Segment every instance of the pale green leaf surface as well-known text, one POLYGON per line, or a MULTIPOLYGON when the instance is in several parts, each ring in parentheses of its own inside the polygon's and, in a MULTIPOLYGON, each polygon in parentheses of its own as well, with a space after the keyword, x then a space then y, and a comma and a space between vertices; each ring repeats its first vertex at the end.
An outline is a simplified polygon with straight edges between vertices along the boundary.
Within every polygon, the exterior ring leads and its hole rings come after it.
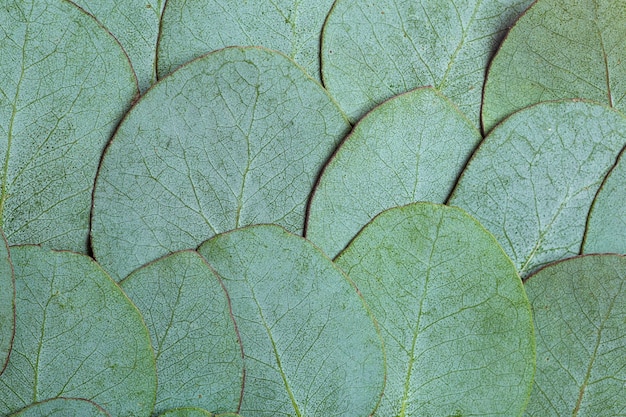
POLYGON ((7 245, 4 235, 0 232, 0 375, 2 374, 7 364, 10 354, 15 328, 15 289, 14 276, 7 245))
POLYGON ((595 199, 590 212, 585 233, 584 243, 582 249, 582 253, 626 253, 626 156, 626 151, 623 151, 617 163, 605 179, 595 199))
POLYGON ((417 201, 428 201, 442 203, 446 200, 471 153, 481 139, 481 134, 452 104, 432 88, 422 88, 400 95, 376 107, 357 124, 325 168, 309 204, 306 232, 306 237, 322 248, 329 256, 334 257, 341 251, 366 223, 385 209, 417 201))
POLYGON ((118 40, 127 53, 130 59, 138 79, 140 90, 144 91, 156 81, 156 55, 157 41, 159 34, 159 27, 165 0, 82 0, 71 0, 96 17, 118 40))
POLYGON ((123 121, 105 154, 97 177, 92 222, 92 245, 96 258, 118 281, 138 267, 172 251, 194 247, 217 233, 256 223, 277 223, 299 233, 304 225, 305 205, 322 166, 350 127, 345 116, 322 87, 308 76, 292 61, 280 53, 261 48, 227 48, 195 60, 161 81, 142 98, 123 121))
POLYGON ((385 346, 388 368, 387 383, 383 399, 376 416, 519 416, 527 403, 534 369, 534 341, 530 308, 520 279, 513 265, 491 234, 460 209, 428 203, 416 203, 383 212, 364 228, 336 260, 336 264, 353 279, 380 325, 385 346))
POLYGON ((563 416, 626 416, 626 333, 623 328, 626 318, 626 258, 615 255, 592 255, 562 261, 546 267, 530 277, 524 284, 533 310, 537 348, 537 369, 530 401, 525 415, 540 417, 563 416))
POLYGON ((46 400, 29 406, 16 413, 10 415, 9 417, 66 417, 70 416, 85 417, 112 417, 103 408, 93 402, 82 399, 70 398, 53 398, 55 399, 46 400))
POLYGON ((183 407, 166 411, 158 416, 161 417, 241 417, 237 414, 233 413, 213 414, 205 410, 199 408, 189 407, 183 407))
POLYGON ((168 410, 159 415, 159 417, 215 417, 215 415, 205 410, 199 408, 191 407, 184 407, 168 410))
POLYGON ((230 298, 234 317, 239 330, 245 356, 246 378, 241 414, 253 416, 366 416, 371 414, 380 399, 385 379, 385 366, 380 335, 363 301, 350 281, 322 252, 305 239, 288 233, 282 228, 272 225, 250 227, 219 235, 204 243, 198 250, 217 271, 230 298))
POLYGON ((485 86, 482 119, 485 132, 489 131, 500 121, 517 110, 542 101, 571 98, 584 98, 604 103, 622 110, 626 109, 626 68, 622 63, 626 50, 626 31, 623 26, 626 19, 626 0, 538 0, 514 25, 500 47, 489 68, 485 86))
POLYGON ((249 46, 258 45, 283 52, 304 67, 313 78, 321 81, 320 66, 320 43, 322 27, 334 0, 284 0, 262 1, 214 0, 168 0, 163 14, 158 49, 158 77, 163 77, 185 63, 203 54, 229 46, 249 46))
POLYGON ((587 215, 597 191, 626 142, 626 117, 606 106, 587 102, 566 100, 539 104, 515 113, 494 129, 483 141, 464 170, 448 203, 463 208, 476 218, 493 234, 513 261, 522 277, 544 264, 578 254, 581 248, 587 215))
POLYGON ((30 404, 57 397, 82 398, 96 402, 114 416, 149 416, 153 410, 156 388, 156 369, 148 331, 137 309, 103 270, 88 257, 70 252, 56 252, 35 246, 11 247, 11 257, 15 271, 16 293, 16 331, 9 364, 0 378, 0 414, 12 413, 30 404))
POLYGON ((217 277, 206 262, 194 251, 184 251, 175 253, 138 269, 120 283, 121 287, 139 309, 150 332, 159 378, 155 410, 157 414, 171 408, 186 406, 200 407, 216 412, 238 410, 242 393, 243 377, 243 367, 242 350, 230 312, 227 297, 217 277))
POLYGON ((69 2, 56 0, 5 0, 0 9, 0 54, 2 61, 0 80, 0 219, 9 244, 38 243, 55 248, 86 252, 92 187, 101 154, 115 127, 137 93, 136 80, 127 57, 115 39, 91 17, 69 2))
POLYGON ((505 30, 531 2, 527 0, 473 0, 463 1, 419 0, 382 0, 375 2, 364 2, 360 0, 337 0, 324 27, 322 45, 322 73, 325 85, 348 114, 352 121, 356 121, 369 110, 386 99, 419 86, 433 86, 450 98, 478 127, 483 82, 488 62, 505 30))

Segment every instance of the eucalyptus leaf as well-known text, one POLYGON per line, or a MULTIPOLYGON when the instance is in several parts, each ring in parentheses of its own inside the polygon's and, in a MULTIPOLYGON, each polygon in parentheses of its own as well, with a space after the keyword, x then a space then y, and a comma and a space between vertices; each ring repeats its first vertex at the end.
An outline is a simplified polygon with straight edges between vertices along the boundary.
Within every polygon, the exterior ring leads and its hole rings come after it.
POLYGON ((200 246, 198 250, 217 271, 229 296, 233 315, 238 327, 245 355, 246 379, 243 401, 240 413, 245 416, 370 416, 380 400, 385 378, 385 364, 380 335, 368 310, 351 281, 318 249, 309 242, 274 225, 248 227, 216 236, 200 246))
POLYGON ((354 122, 369 110, 386 99, 419 86, 433 86, 452 99, 477 127, 479 122, 482 88, 488 62, 496 48, 503 33, 512 22, 532 1, 526 0, 475 0, 459 1, 421 0, 380 0, 376 2, 364 2, 360 0, 337 0, 324 26, 322 45, 322 72, 325 85, 354 122))
POLYGON ((261 1, 213 0, 168 0, 163 15, 158 50, 158 69, 159 77, 163 77, 185 63, 208 52, 230 46, 261 45, 265 47, 281 51, 302 65, 313 78, 321 81, 320 66, 320 43, 322 27, 334 0, 283 0, 261 1))
POLYGON ((560 416, 622 416, 626 407, 626 334, 624 330, 624 318, 626 314, 626 258, 615 255, 591 255, 562 261, 546 267, 530 277, 524 285, 532 305, 537 341, 537 370, 530 401, 525 415, 541 417, 560 416))
POLYGON ((479 220, 497 239, 511 258, 521 275, 525 276, 542 265, 578 254, 581 248, 587 216, 597 191, 626 142, 626 118, 620 113, 606 106, 589 102, 564 100, 566 101, 540 103, 515 113, 498 126, 484 139, 462 174, 448 203, 461 207, 479 220))
POLYGON ((207 263, 195 251, 184 251, 175 253, 138 269, 119 284, 135 304, 145 319, 151 338, 156 357, 157 372, 159 376, 155 409, 154 413, 158 414, 168 409, 183 406, 195 406, 218 412, 237 410, 241 400, 243 385, 243 368, 242 349, 230 311, 227 297, 219 281, 207 263))
POLYGON ((595 199, 588 218, 582 253, 626 253, 626 213, 624 209, 626 204, 626 151, 623 151, 617 163, 605 179, 595 199))
POLYGON ((147 92, 129 113, 118 129, 103 158, 97 178, 92 216, 92 247, 98 261, 118 280, 140 266, 173 251, 194 247, 217 233, 256 223, 277 223, 299 233, 304 225, 305 205, 320 169, 350 127, 344 115, 324 89, 284 55, 262 48, 227 48, 195 60, 164 79, 147 92))
POLYGON ((148 0, 140 1, 118 0, 71 0, 76 4, 80 6, 97 18, 118 40, 127 53, 139 80, 139 86, 142 92, 156 82, 156 51, 162 12, 165 5, 165 0, 148 0))
POLYGON ((376 415, 405 417, 418 416, 520 415, 527 403, 534 371, 534 340, 530 307, 520 279, 513 265, 496 241, 478 222, 459 209, 427 203, 417 203, 384 211, 364 228, 336 260, 336 264, 352 278, 380 324, 386 351, 388 373, 385 394, 376 415))
POLYGON ((46 400, 29 406, 16 413, 10 415, 9 417, 65 417, 69 416, 92 417, 112 417, 103 408, 92 402, 84 399, 54 398, 55 399, 46 400))
POLYGON ((527 106, 543 101, 570 98, 584 98, 604 103, 622 110, 626 109, 624 98, 626 91, 626 68, 621 64, 626 51, 626 32, 623 25, 626 20, 626 0, 538 0, 515 24, 500 47, 490 66, 485 86, 482 118, 485 131, 489 131, 507 116, 527 106))
POLYGON ((57 397, 82 398, 96 402, 114 416, 149 416, 153 410, 156 388, 156 374, 154 358, 147 329, 137 309, 103 270, 88 257, 70 252, 56 252, 36 246, 11 247, 11 257, 15 271, 16 293, 16 330, 10 361, 0 379, 0 413, 5 414, 15 412, 30 404, 57 397))
POLYGON ((0 73, 0 149, 2 164, 0 180, 0 222, 10 244, 37 243, 56 248, 86 252, 92 189, 101 154, 115 127, 137 93, 136 80, 128 59, 116 40, 90 16, 68 1, 50 0, 4 0, 0 9, 0 51, 2 66, 0 73))
POLYGON ((452 104, 433 88, 422 88, 398 96, 385 102, 368 113, 354 128, 325 168, 309 204, 306 233, 306 237, 322 248, 329 256, 334 257, 342 250, 364 225, 385 209, 417 201, 428 201, 443 203, 448 197, 469 156, 481 139, 481 134, 452 104))
POLYGON ((202 409, 193 407, 183 407, 166 411, 158 416, 161 417, 240 417, 239 415, 234 413, 214 414, 202 409))
POLYGON ((7 365, 10 355, 15 329, 15 289, 14 276, 6 240, 0 231, 0 375, 2 374, 7 365))

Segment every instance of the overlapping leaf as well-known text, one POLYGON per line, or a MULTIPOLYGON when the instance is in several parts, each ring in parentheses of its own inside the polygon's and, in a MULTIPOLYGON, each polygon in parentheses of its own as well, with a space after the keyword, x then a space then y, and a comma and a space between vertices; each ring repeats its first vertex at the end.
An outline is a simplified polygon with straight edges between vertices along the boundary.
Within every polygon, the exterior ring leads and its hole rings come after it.
POLYGON ((118 280, 136 268, 171 251, 193 247, 217 233, 254 223, 277 223, 299 233, 304 225, 305 205, 321 167, 350 127, 347 120, 328 94, 293 62, 283 55, 263 48, 227 48, 194 61, 163 80, 148 92, 129 113, 116 133, 103 158, 96 183, 92 223, 92 245, 96 258, 118 280))
POLYGON ((380 336, 363 301, 350 281, 325 255, 306 240, 290 234, 278 226, 265 225, 250 227, 219 235, 204 243, 198 250, 217 271, 230 298, 233 315, 238 326, 245 356, 246 378, 241 414, 259 416, 366 416, 372 413, 380 399, 385 377, 385 367, 380 336))
POLYGON ((126 56, 115 39, 92 18, 68 1, 48 0, 6 0, 0 8, 0 54, 2 58, 0 77, 0 157, 2 163, 0 182, 0 221, 10 244, 35 243, 82 252, 87 251, 90 202, 93 184, 100 156, 112 132, 137 92, 136 80, 126 56))
POLYGON ((626 258, 614 255, 592 255, 559 262, 542 269, 527 280, 525 287, 532 305, 537 341, 537 371, 529 405, 525 415, 541 417, 560 416, 621 416, 626 408, 626 334, 624 330, 626 286, 626 258))
POLYGON ((65 417, 69 416, 92 417, 112 417, 105 410, 93 402, 83 399, 54 398, 50 400, 46 400, 29 406, 16 413, 10 415, 9 417, 65 417))
POLYGON ((221 412, 237 410, 241 400, 243 385, 243 367, 242 350, 230 312, 227 297, 217 278, 208 265, 195 251, 178 252, 147 265, 133 273, 119 284, 142 313, 151 335, 152 345, 155 351, 159 381, 156 400, 155 414, 174 407, 191 406, 201 407, 216 412, 221 412))
POLYGON ((512 115, 485 138, 465 169, 449 201, 451 205, 462 207, 479 220, 497 239, 511 258, 522 276, 547 263, 578 254, 581 248, 587 215, 597 191, 626 142, 626 117, 609 107, 593 103, 569 100, 535 105, 512 115))
POLYGON ((162 12, 165 4, 165 0, 130 1, 126 0, 71 0, 95 16, 118 40, 127 53, 131 61, 138 78, 141 91, 145 90, 156 81, 156 51, 162 12))
POLYGON ((317 80, 321 80, 320 67, 320 41, 322 27, 334 0, 288 0, 266 1, 208 0, 168 0, 163 16, 158 51, 158 70, 160 78, 187 62, 206 53, 229 46, 260 45, 283 52, 304 67, 309 74, 317 80))
POLYGON ((15 330, 15 294, 14 277, 7 244, 3 234, 0 231, 0 376, 5 368, 9 358, 15 330))
POLYGON ((385 209, 417 201, 428 201, 443 203, 447 198, 472 151, 481 139, 480 132, 447 100, 433 89, 423 88, 401 95, 378 106, 359 122, 324 169, 309 206, 306 236, 333 258, 339 253, 367 222, 385 209))
POLYGON ((358 0, 337 0, 324 27, 322 49, 322 71, 325 85, 354 122, 367 111, 388 98, 416 87, 429 85, 435 87, 453 100, 475 125, 479 125, 481 94, 487 64, 503 32, 531 1, 525 0, 472 0, 468 1, 412 0, 385 0, 374 2, 365 2, 358 0))
POLYGON ((542 101, 570 98, 585 98, 608 104, 622 110, 626 108, 626 67, 621 63, 626 52, 626 32, 623 25, 626 20, 626 0, 538 0, 514 25, 499 49, 490 66, 485 86, 482 119, 485 131, 489 131, 502 119, 520 109, 542 101))
POLYGON ((618 161, 604 181, 595 199, 589 215, 582 252, 587 253, 603 253, 607 252, 618 253, 626 253, 626 156, 626 151, 623 151, 618 161))
POLYGON ((380 324, 388 362, 388 375, 385 394, 377 415, 384 416, 520 415, 526 404, 534 370, 534 341, 530 308, 520 280, 512 264, 492 235, 460 209, 426 203, 418 203, 385 211, 367 225, 335 261, 354 281, 380 324))
POLYGON ((138 311, 115 283, 90 258, 69 252, 55 252, 35 246, 11 247, 11 257, 15 271, 16 293, 16 331, 10 359, 7 367, 0 378, 0 413, 5 414, 15 412, 30 404, 57 397, 90 399, 103 407, 113 416, 149 416, 153 410, 156 387, 156 370, 148 332, 138 311))

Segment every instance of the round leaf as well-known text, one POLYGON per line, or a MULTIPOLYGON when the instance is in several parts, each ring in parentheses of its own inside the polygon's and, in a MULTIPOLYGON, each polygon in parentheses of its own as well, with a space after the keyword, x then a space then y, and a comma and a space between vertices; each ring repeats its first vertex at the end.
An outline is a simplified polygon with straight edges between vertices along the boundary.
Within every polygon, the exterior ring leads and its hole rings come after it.
POLYGON ((117 0, 71 0, 76 4, 82 7, 97 18, 118 40, 127 53, 139 80, 139 86, 142 92, 156 81, 156 55, 157 39, 159 35, 159 27, 165 0, 149 0, 139 1, 117 0))
POLYGON ((341 251, 366 223, 383 210, 417 201, 428 201, 443 203, 447 198, 472 151, 481 139, 481 135, 457 109, 434 89, 424 88, 400 95, 382 104, 373 110, 358 123, 327 165, 317 185, 309 206, 306 233, 306 237, 318 245, 333 258, 341 251))
POLYGON ((334 0, 288 0, 266 1, 208 0, 168 0, 163 15, 158 50, 158 76, 163 77, 185 63, 205 53, 232 45, 260 45, 283 52, 302 65, 311 76, 319 80, 321 79, 319 64, 321 29, 334 0))
POLYGON ((520 415, 527 402, 534 370, 534 340, 530 308, 521 281, 512 264, 493 237, 477 222, 459 209, 427 203, 417 203, 383 212, 364 228, 335 261, 352 278, 380 324, 386 351, 388 373, 385 394, 377 413, 381 416, 413 416, 520 415))
POLYGON ((498 240, 523 276, 547 263, 578 254, 582 243, 587 215, 597 191, 626 141, 626 117, 604 105, 575 101, 562 101, 537 104, 514 114, 492 131, 484 140, 469 162, 449 200, 449 204, 461 207, 477 218, 498 240))
POLYGON ((154 413, 159 413, 171 408, 191 405, 208 409, 214 412, 238 410, 243 382, 243 364, 241 347, 233 320, 230 313, 227 297, 217 278, 203 259, 195 251, 178 252, 142 267, 127 277, 120 284, 142 314, 149 330, 157 361, 156 365, 159 379, 155 409, 154 413))
POLYGON ((0 231, 0 375, 2 374, 8 362, 11 350, 15 329, 15 289, 14 276, 8 249, 4 236, 0 231))
POLYGON ((325 85, 348 114, 352 121, 356 121, 367 111, 386 99, 419 86, 433 86, 452 99, 477 127, 479 123, 481 95, 487 64, 502 35, 513 19, 532 2, 528 0, 480 0, 458 1, 424 0, 417 2, 413 0, 380 0, 376 2, 364 2, 360 0, 337 0, 325 24, 322 45, 322 72, 325 85))
POLYGON ((626 110, 625 94, 626 68, 620 63, 626 52, 626 33, 623 28, 626 17, 626 2, 622 0, 538 0, 513 26, 490 65, 485 87, 482 117, 484 129, 487 133, 499 122, 512 113, 530 105, 544 101, 569 98, 586 98, 626 110))
POLYGON ((16 292, 16 330, 10 361, 0 380, 0 414, 12 413, 30 404, 55 397, 84 398, 96 402, 114 416, 149 416, 153 410, 156 387, 156 370, 148 332, 137 309, 103 270, 88 257, 68 252, 55 252, 35 246, 11 247, 11 256, 15 272, 16 292))
POLYGON ((159 417, 215 417, 215 415, 205 410, 199 408, 189 407, 185 407, 179 408, 169 410, 159 415, 159 417))
POLYGON ((550 265, 530 277, 525 285, 532 307, 536 332, 537 354, 537 370, 530 401, 526 412, 526 416, 617 416, 623 414, 626 404, 626 337, 624 325, 626 314, 626 258, 614 255, 595 255, 575 258, 550 265))
POLYGON ((0 74, 0 136, 0 159, 2 163, 0 182, 0 221, 10 244, 38 243, 57 248, 86 252, 92 189, 101 154, 115 127, 137 93, 136 80, 126 55, 114 38, 91 17, 68 1, 50 0, 5 0, 0 8, 0 51, 2 63, 0 74))
POLYGON ((304 225, 305 205, 320 169, 350 127, 343 114, 321 86, 311 79, 291 60, 279 53, 260 48, 227 48, 192 62, 161 81, 142 98, 123 121, 105 154, 99 171, 95 190, 92 226, 92 245, 95 256, 118 281, 138 267, 169 252, 194 247, 217 233, 256 223, 277 223, 299 233, 304 225))
POLYGON ((249 227, 217 236, 203 244, 198 250, 217 271, 230 298, 234 317, 240 333, 245 357, 246 377, 241 414, 259 416, 370 416, 379 401, 385 379, 385 367, 380 336, 368 311, 353 285, 341 271, 311 243, 276 226, 265 225, 249 227))
POLYGON ((623 151, 618 161, 604 181, 595 199, 588 219, 582 253, 604 253, 608 252, 619 253, 626 253, 626 213, 623 209, 626 205, 626 152, 623 151))
POLYGON ((111 417, 107 412, 95 403, 82 399, 55 398, 31 405, 23 409, 16 413, 10 415, 9 417, 65 417, 69 416, 92 417, 111 417))

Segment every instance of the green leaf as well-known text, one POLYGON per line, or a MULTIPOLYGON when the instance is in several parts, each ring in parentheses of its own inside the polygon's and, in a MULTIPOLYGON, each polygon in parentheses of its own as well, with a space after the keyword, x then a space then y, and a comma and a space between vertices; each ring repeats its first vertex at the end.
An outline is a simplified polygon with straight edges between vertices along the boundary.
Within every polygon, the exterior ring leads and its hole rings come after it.
POLYGON ((287 0, 265 1, 209 0, 168 0, 163 15, 158 50, 158 69, 159 77, 163 77, 185 63, 208 52, 230 46, 238 45, 245 46, 259 45, 281 51, 303 66, 309 74, 317 80, 321 80, 320 69, 320 47, 321 29, 334 0, 287 0))
POLYGON ((380 0, 376 2, 364 2, 360 0, 337 0, 324 27, 322 46, 322 72, 325 85, 354 122, 369 110, 386 99, 419 86, 433 86, 452 99, 477 127, 479 123, 482 88, 487 65, 504 31, 523 9, 530 4, 530 0, 480 0, 458 1, 423 0, 418 2, 411 0, 380 0))
POLYGON ((481 139, 480 132, 446 99, 434 89, 424 88, 397 96, 374 109, 357 124, 326 167, 316 187, 309 206, 306 233, 306 237, 318 245, 331 257, 337 256, 365 224, 385 209, 417 201, 429 201, 442 203, 446 200, 471 153, 481 139))
POLYGON ((183 407, 166 411, 158 416, 161 417, 242 417, 237 414, 233 413, 213 414, 205 410, 199 408, 191 407, 183 407))
POLYGON ((582 243, 587 215, 597 191, 626 142, 626 117, 608 107, 593 103, 569 100, 535 105, 512 115, 492 131, 484 140, 469 162, 449 200, 449 204, 461 207, 477 218, 497 239, 511 258, 522 276, 545 264, 578 254, 582 243))
POLYGON ((233 314, 239 330, 245 356, 246 378, 241 414, 253 416, 366 416, 372 413, 380 399, 385 379, 385 367, 380 336, 371 316, 353 284, 322 252, 307 241, 273 225, 250 227, 219 235, 201 245, 198 250, 217 271, 230 298, 233 314))
POLYGON ((6 240, 0 231, 0 375, 2 374, 7 365, 10 354, 15 331, 15 287, 14 276, 6 240))
POLYGON ((227 297, 218 279, 209 266, 195 251, 184 251, 175 253, 145 266, 130 275, 119 284, 135 304, 144 317, 151 336, 159 379, 154 413, 160 413, 168 409, 187 405, 206 408, 214 412, 235 410, 239 407, 243 386, 243 368, 242 349, 230 311, 227 297))
POLYGON ((10 415, 9 417, 65 417, 69 416, 92 417, 111 417, 108 413, 98 405, 90 401, 83 399, 53 398, 55 399, 46 400, 29 406, 16 413, 10 415))
POLYGON ((525 415, 542 417, 559 416, 614 416, 623 415, 626 404, 626 335, 624 328, 626 285, 626 258, 614 255, 595 255, 570 259, 548 266, 530 277, 526 282, 525 287, 532 306, 537 340, 537 371, 529 405, 525 415))
POLYGON ((617 163, 605 179, 594 201, 588 218, 584 241, 581 253, 604 253, 608 252, 619 253, 626 253, 626 213, 623 209, 626 205, 626 156, 626 151, 622 151, 617 163))
POLYGON ((344 115, 324 90, 284 55, 262 48, 227 48, 194 61, 161 81, 145 95, 130 112, 119 128, 103 158, 96 183, 92 223, 92 247, 97 260, 118 280, 140 266, 172 251, 194 247, 217 233, 256 223, 277 223, 299 233, 304 225, 305 205, 320 169, 350 127, 344 115))
POLYGON ((159 27, 165 0, 149 0, 139 1, 117 0, 71 0, 95 16, 118 40, 127 53, 139 80, 139 86, 142 92, 156 82, 156 55, 157 41, 159 34, 159 27))
POLYGON ((0 140, 0 222, 10 244, 38 243, 55 248, 86 252, 92 189, 102 151, 117 124, 137 92, 136 81, 127 58, 115 39, 92 18, 68 1, 50 0, 4 0, 0 9, 0 52, 3 61, 0 76, 0 134, 4 139, 0 140))
POLYGON ((626 109, 625 93, 626 69, 621 63, 626 51, 626 33, 623 28, 626 17, 626 2, 622 0, 539 0, 514 24, 490 65, 485 87, 482 117, 484 129, 487 133, 499 122, 517 110, 542 101, 570 98, 585 98, 608 104, 622 110, 626 109))
POLYGON ((476 221, 459 209, 427 203, 418 203, 385 211, 367 225, 335 261, 352 278, 380 324, 384 341, 388 366, 387 386, 377 416, 413 416, 520 415, 527 402, 534 370, 534 341, 530 307, 520 280, 511 262, 493 237, 476 221))
POLYGON ((10 361, 0 380, 0 414, 12 413, 30 404, 55 397, 84 398, 96 402, 114 416, 149 416, 153 410, 156 387, 156 370, 148 332, 137 309, 103 270, 88 257, 70 252, 56 252, 35 246, 11 247, 11 256, 15 272, 16 290, 16 330, 10 361))

